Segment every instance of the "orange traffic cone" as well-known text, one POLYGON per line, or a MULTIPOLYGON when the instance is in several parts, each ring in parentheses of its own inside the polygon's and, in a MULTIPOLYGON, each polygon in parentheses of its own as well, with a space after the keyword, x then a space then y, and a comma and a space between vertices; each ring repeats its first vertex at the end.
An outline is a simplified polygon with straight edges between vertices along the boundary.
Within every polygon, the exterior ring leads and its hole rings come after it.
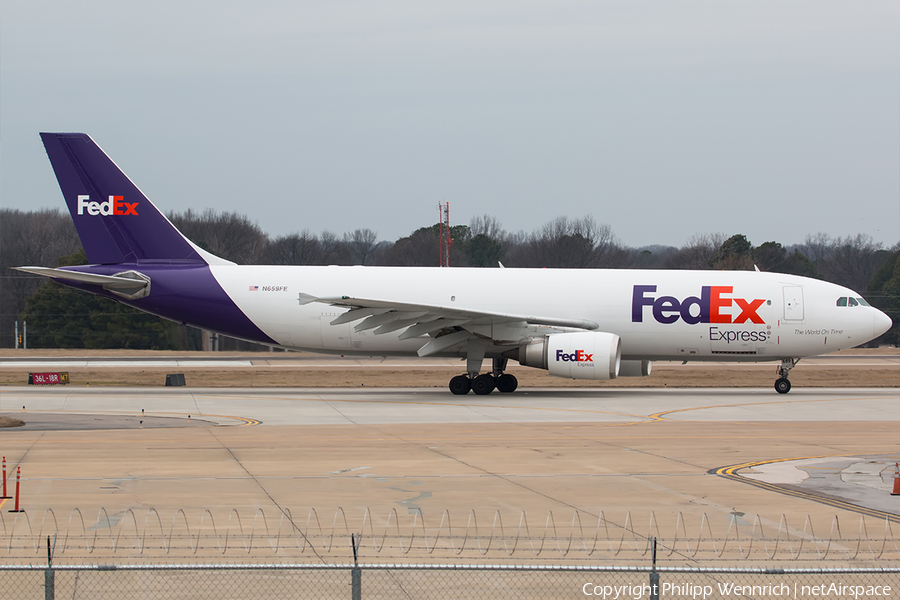
POLYGON ((895 496, 900 496, 900 463, 895 463, 895 476, 893 484, 893 488, 891 494, 895 496))

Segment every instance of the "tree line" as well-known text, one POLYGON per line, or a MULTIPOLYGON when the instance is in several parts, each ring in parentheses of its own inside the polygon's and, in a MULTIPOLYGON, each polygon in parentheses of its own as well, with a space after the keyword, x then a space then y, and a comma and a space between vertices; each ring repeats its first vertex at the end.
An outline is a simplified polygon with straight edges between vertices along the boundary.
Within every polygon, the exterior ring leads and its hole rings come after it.
MULTIPOLYGON (((559 217, 529 232, 507 232, 497 218, 487 215, 474 217, 468 225, 452 225, 451 266, 526 268, 599 268, 760 270, 794 274, 827 280, 863 293, 871 303, 885 310, 896 324, 881 342, 900 343, 900 242, 888 249, 865 234, 837 238, 821 233, 807 236, 803 243, 787 246, 770 240, 755 247, 745 235, 705 234, 692 236, 682 247, 657 245, 635 248, 620 243, 609 225, 597 223, 591 215, 580 218, 559 217)), ((34 265, 44 266, 85 264, 86 259, 70 217, 56 210, 27 211, 0 208, 0 347, 13 347, 16 318, 29 320, 29 347, 200 349, 200 333, 98 297, 88 295, 40 278, 8 269, 13 266, 34 265)), ((209 210, 198 212, 192 210, 166 215, 189 239, 209 252, 240 264, 405 266, 439 266, 439 224, 421 228, 394 241, 379 240, 375 231, 364 228, 340 235, 326 231, 316 234, 308 230, 272 237, 242 214, 209 210)), ((241 350, 247 346, 230 340, 224 347, 241 350)))

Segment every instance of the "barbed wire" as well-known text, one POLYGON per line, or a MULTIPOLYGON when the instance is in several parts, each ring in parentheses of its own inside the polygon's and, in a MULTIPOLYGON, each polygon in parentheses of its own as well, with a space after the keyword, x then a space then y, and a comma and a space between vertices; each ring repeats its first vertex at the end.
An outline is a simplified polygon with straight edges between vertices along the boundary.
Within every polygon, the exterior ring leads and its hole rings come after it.
POLYGON ((270 516, 261 508, 255 510, 251 519, 232 508, 223 524, 207 509, 191 520, 184 509, 177 509, 169 522, 153 507, 142 514, 132 508, 111 517, 105 507, 98 510, 96 521, 88 526, 81 509, 73 508, 62 528, 53 509, 44 510, 38 525, 27 512, 0 514, 1 553, 22 557, 43 553, 48 536, 56 539, 55 557, 103 554, 147 556, 165 555, 279 555, 283 557, 348 553, 351 535, 362 535, 360 550, 378 556, 462 556, 545 558, 645 558, 651 551, 651 539, 656 539, 659 558, 678 560, 746 560, 799 559, 869 561, 900 559, 900 538, 895 534, 890 520, 874 523, 861 515, 858 526, 843 527, 837 515, 833 516, 826 536, 819 536, 808 514, 801 528, 792 527, 783 513, 777 523, 755 516, 752 523, 732 516, 725 532, 716 532, 705 512, 694 530, 679 511, 672 528, 664 528, 653 511, 645 528, 637 526, 630 510, 621 525, 611 520, 601 511, 598 515, 576 510, 561 523, 550 509, 540 526, 531 525, 526 511, 519 512, 511 527, 498 509, 480 523, 474 508, 455 526, 449 510, 443 511, 437 525, 428 526, 423 511, 413 510, 404 525, 393 507, 381 526, 368 507, 353 525, 342 507, 337 507, 331 519, 322 520, 316 508, 310 508, 302 524, 287 509, 270 516))

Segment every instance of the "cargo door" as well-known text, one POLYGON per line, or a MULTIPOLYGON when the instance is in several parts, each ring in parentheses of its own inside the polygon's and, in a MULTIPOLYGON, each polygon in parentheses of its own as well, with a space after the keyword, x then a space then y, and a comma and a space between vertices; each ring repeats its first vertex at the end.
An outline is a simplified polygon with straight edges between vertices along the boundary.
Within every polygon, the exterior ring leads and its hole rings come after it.
POLYGON ((803 292, 801 286, 784 286, 783 290, 784 298, 784 321, 802 321, 804 318, 804 311, 803 292))

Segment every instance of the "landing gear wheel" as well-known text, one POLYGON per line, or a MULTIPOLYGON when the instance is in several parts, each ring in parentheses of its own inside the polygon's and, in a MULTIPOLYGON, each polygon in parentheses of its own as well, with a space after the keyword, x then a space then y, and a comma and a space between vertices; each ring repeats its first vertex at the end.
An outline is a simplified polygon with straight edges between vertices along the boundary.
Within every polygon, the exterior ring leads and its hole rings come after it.
POLYGON ((478 395, 488 395, 494 390, 495 386, 493 375, 484 374, 474 378, 471 382, 471 389, 478 395))
POLYGON ((452 378, 449 383, 449 389, 453 395, 466 395, 470 390, 471 385, 468 376, 464 375, 460 375, 452 378))
POLYGON ((517 380, 515 376, 508 374, 503 374, 495 378, 495 382, 497 390, 502 393, 510 393, 516 390, 517 386, 517 380))
POLYGON ((783 377, 776 380, 774 387, 777 392, 781 394, 785 394, 789 392, 791 388, 791 382, 786 378, 783 377))

